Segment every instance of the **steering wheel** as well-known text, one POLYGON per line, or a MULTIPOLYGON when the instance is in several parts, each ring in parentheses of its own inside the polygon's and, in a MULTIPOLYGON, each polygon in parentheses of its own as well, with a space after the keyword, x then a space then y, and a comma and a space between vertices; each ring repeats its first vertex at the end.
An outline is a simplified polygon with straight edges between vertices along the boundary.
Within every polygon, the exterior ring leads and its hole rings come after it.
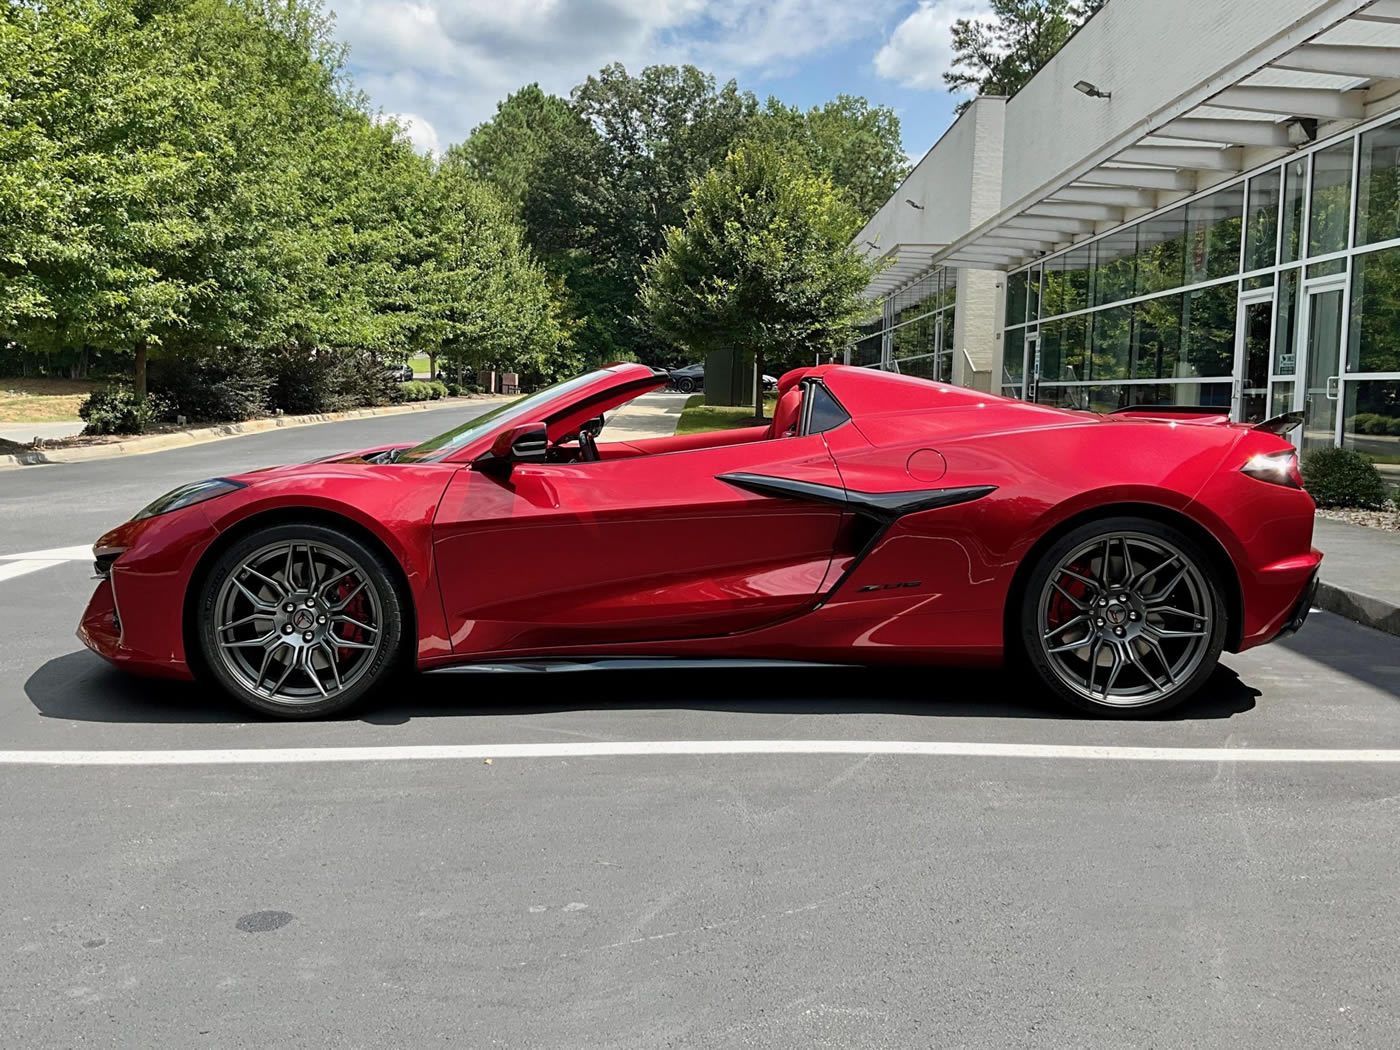
POLYGON ((578 436, 579 451, 578 462, 594 462, 600 459, 599 453, 594 435, 588 429, 580 429, 578 436))

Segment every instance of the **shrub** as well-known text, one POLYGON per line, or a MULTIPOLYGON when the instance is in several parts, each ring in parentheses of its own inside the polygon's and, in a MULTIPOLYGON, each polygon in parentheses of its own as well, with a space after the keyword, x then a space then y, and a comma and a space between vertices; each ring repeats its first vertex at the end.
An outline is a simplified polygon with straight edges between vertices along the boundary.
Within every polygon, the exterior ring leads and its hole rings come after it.
POLYGON ((217 422, 246 420, 267 412, 273 381, 261 359, 249 352, 227 351, 219 355, 209 354, 191 358, 162 359, 151 363, 149 388, 167 404, 165 415, 172 420, 182 414, 190 422, 217 422))
POLYGON ((366 354, 352 351, 322 352, 313 353, 293 353, 278 357, 271 366, 274 379, 270 397, 273 404, 289 414, 316 414, 333 412, 355 407, 388 404, 400 399, 399 385, 388 371, 366 354))
POLYGON ((448 397, 460 397, 463 393, 463 389, 460 384, 453 382, 449 382, 445 384, 448 397))
POLYGON ((1355 507, 1369 509, 1379 509, 1385 504, 1386 491, 1379 473, 1369 458, 1351 449, 1327 448, 1313 451, 1305 457, 1302 469, 1306 488, 1319 507, 1355 507))
POLYGON ((1386 419, 1386 428, 1385 433, 1391 436, 1400 436, 1400 416, 1386 419))
POLYGON ((440 381, 432 381, 427 384, 429 388, 429 396, 431 400, 437 400, 448 395, 448 388, 446 384, 440 381))
POLYGON ((140 434, 150 422, 161 415, 166 406, 158 397, 149 397, 143 401, 138 400, 130 387, 110 387, 92 393, 79 406, 79 415, 86 423, 83 433, 89 435, 140 434))
POLYGON ((414 402, 426 401, 431 397, 433 392, 432 386, 429 382, 415 380, 399 384, 399 388, 405 401, 414 402))

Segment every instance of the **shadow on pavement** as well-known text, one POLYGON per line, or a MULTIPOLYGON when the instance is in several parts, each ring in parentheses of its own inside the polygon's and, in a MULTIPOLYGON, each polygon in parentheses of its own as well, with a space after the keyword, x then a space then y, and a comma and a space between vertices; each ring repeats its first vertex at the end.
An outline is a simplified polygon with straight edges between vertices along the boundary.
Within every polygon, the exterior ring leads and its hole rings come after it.
POLYGON ((1400 697, 1400 640, 1368 627, 1356 624, 1329 613, 1316 613, 1311 615, 1298 633, 1277 643, 1306 658, 1325 665, 1347 676, 1389 692, 1393 696, 1400 697))
MULTIPOLYGON (((660 670, 593 670, 543 673, 535 671, 408 676, 391 686, 385 695, 347 717, 378 725, 398 725, 415 718, 518 715, 571 711, 634 709, 685 709, 795 715, 877 713, 929 717, 1079 719, 1027 681, 1006 672, 934 668, 740 668, 718 666, 712 669, 660 670)), ((242 707, 209 685, 136 678, 117 670, 85 650, 45 662, 24 684, 26 695, 43 716, 57 719, 140 724, 260 722, 265 717, 242 707)), ((1222 666, 1199 695, 1161 720, 1224 719, 1253 709, 1259 692, 1242 682, 1234 671, 1222 666)))

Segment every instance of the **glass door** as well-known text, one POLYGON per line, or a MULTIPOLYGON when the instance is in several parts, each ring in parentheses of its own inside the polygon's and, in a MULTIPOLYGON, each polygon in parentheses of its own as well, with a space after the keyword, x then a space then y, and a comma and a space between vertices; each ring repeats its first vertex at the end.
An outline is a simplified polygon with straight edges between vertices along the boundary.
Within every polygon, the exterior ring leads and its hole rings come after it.
POLYGON ((1235 370, 1232 391, 1231 419, 1237 422, 1256 423, 1268 417, 1268 382, 1270 374, 1271 335, 1273 327, 1273 292, 1270 288, 1266 293, 1241 296, 1237 316, 1235 370))
POLYGON ((1304 343, 1301 348, 1302 364, 1300 371, 1304 380, 1298 392, 1304 416, 1301 448, 1305 452, 1314 448, 1333 447, 1336 443, 1344 313, 1345 287, 1340 284, 1308 288, 1305 301, 1304 343))

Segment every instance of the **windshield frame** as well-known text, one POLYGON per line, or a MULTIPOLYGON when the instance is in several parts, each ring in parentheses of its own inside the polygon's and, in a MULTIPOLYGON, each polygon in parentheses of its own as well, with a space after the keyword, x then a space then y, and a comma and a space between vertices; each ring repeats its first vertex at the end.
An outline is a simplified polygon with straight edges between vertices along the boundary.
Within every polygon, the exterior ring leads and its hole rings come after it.
POLYGON ((537 421, 553 424, 556 420, 566 417, 578 405, 609 398, 611 394, 626 393, 626 401, 646 391, 635 388, 644 379, 658 384, 664 381, 664 374, 640 365, 623 364, 609 366, 562 381, 498 406, 420 444, 404 450, 395 461, 403 463, 428 463, 461 460, 468 450, 479 444, 489 448, 489 439, 509 425, 537 421))

